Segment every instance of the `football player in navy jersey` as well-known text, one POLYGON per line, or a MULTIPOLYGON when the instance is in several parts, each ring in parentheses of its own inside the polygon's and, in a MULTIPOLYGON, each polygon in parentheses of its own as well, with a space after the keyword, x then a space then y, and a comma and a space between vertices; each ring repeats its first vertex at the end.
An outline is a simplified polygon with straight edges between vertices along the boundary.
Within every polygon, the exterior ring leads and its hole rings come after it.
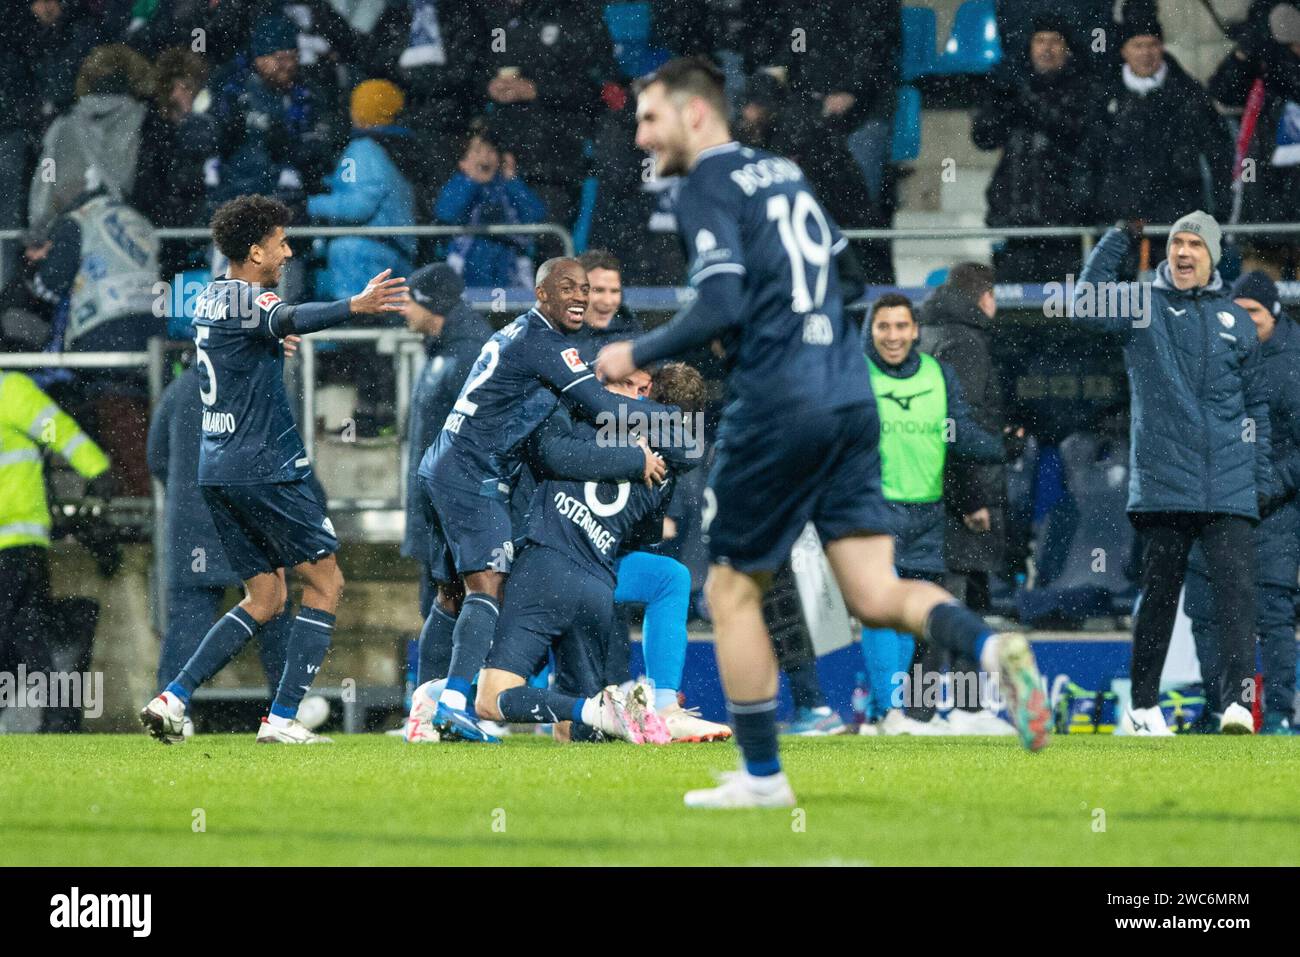
MULTIPOLYGON (((536 305, 493 336, 482 349, 441 432, 425 454, 417 473, 432 506, 434 549, 430 564, 440 592, 424 628, 451 631, 453 651, 447 680, 431 720, 441 738, 486 742, 497 740, 483 730, 468 709, 469 690, 486 657, 496 627, 503 584, 514 557, 509 504, 521 467, 523 444, 561 402, 588 421, 606 415, 614 422, 626 421, 625 400, 606 390, 587 366, 570 334, 582 328, 590 290, 585 271, 575 258, 558 258, 545 261, 536 272, 536 305), (463 585, 464 597, 456 611, 456 585, 463 585)), ((644 477, 648 484, 663 478, 664 462, 646 449, 644 477)), ((638 411, 669 413, 653 403, 639 402, 638 411)), ((442 641, 446 637, 430 634, 428 639, 442 641)))
MULTIPOLYGON (((665 444, 660 449, 670 467, 664 480, 649 487, 628 481, 578 481, 541 476, 529 506, 523 547, 507 585, 500 624, 479 683, 475 710, 485 717, 517 723, 556 723, 572 721, 634 743, 668 744, 672 733, 656 712, 650 687, 638 681, 625 695, 617 686, 605 686, 607 645, 614 633, 616 564, 622 545, 631 539, 657 540, 676 476, 699 463, 681 450, 665 444), (533 688, 526 684, 554 651, 555 688, 533 688)), ((657 371, 649 397, 675 409, 679 415, 693 415, 703 404, 707 390, 697 370, 677 362, 657 371)), ((572 438, 595 446, 599 437, 596 428, 585 422, 574 422, 572 438)), ((634 399, 639 392, 632 378, 608 385, 611 391, 634 399)))
POLYGON ((706 591, 714 619, 717 658, 744 767, 714 788, 687 793, 686 804, 695 807, 793 806, 795 798, 778 760, 775 715, 778 667, 762 613, 762 595, 808 521, 814 523, 850 611, 865 623, 907 631, 967 655, 1001 677, 1001 688, 1024 746, 1035 751, 1046 742, 1048 712, 1036 665, 1023 635, 994 633, 981 618, 931 582, 901 581, 894 571, 890 524, 881 493, 878 422, 867 369, 860 353, 860 327, 843 307, 864 292, 860 269, 839 230, 818 201, 799 167, 788 159, 738 145, 729 133, 722 73, 703 58, 680 58, 664 65, 639 86, 637 144, 654 156, 657 176, 683 176, 676 211, 696 298, 674 320, 635 340, 608 344, 597 357, 597 372, 607 381, 619 381, 636 369, 720 340, 729 358, 728 394, 705 498, 705 526, 712 562, 706 591))
POLYGON ((245 584, 245 597, 213 626, 178 676, 140 712, 149 734, 165 742, 179 741, 188 701, 196 687, 214 675, 249 641, 260 626, 283 611, 287 598, 285 570, 290 567, 304 584, 301 606, 289 638, 286 665, 273 704, 256 737, 259 743, 307 744, 328 741, 296 721, 298 707, 329 649, 343 578, 335 557, 339 545, 290 408, 283 381, 284 342, 340 324, 354 314, 399 313, 407 299, 405 280, 380 273, 355 297, 330 303, 286 304, 273 291, 292 252, 284 234, 293 214, 284 204, 264 196, 246 194, 221 205, 212 219, 213 242, 230 263, 227 276, 210 282, 195 302, 195 343, 203 412, 198 481, 231 565, 245 584))

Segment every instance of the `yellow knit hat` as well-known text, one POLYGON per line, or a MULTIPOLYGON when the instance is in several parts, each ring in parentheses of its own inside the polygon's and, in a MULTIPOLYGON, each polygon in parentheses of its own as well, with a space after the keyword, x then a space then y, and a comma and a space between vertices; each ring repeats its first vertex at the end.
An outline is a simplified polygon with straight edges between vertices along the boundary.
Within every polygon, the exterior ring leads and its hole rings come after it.
POLYGON ((381 79, 371 79, 358 84, 352 92, 350 104, 351 117, 353 125, 360 128, 390 125, 404 107, 404 97, 402 91, 392 82, 381 79))

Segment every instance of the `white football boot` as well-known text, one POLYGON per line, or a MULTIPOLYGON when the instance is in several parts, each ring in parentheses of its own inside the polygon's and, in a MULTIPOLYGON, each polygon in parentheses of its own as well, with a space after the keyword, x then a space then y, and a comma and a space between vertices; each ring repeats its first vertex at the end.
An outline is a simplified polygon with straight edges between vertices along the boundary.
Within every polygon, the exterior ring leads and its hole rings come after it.
POLYGON ((955 708, 947 715, 947 723, 950 734, 961 736, 1016 736, 1016 730, 1011 724, 998 717, 995 712, 985 709, 975 712, 955 708))
POLYGON ((673 739, 665 723, 654 708, 654 688, 647 680, 641 679, 635 683, 625 697, 627 712, 634 725, 634 733, 641 739, 636 743, 655 744, 668 744, 673 739))
POLYGON ((795 806, 796 799, 784 772, 765 777, 755 777, 742 770, 718 774, 719 786, 712 788, 689 791, 683 796, 686 807, 714 809, 754 808, 787 808, 795 806))
POLYGON ((877 725, 877 734, 888 736, 908 735, 915 736, 943 736, 951 733, 947 723, 937 715, 925 722, 908 717, 901 709, 890 709, 877 725))
POLYGON ((150 701, 140 713, 141 722, 149 734, 156 739, 167 744, 176 744, 183 743, 185 739, 186 708, 184 703, 171 693, 164 691, 150 701))
POLYGON ((692 743, 718 741, 730 739, 733 731, 727 725, 702 719, 697 708, 684 708, 677 703, 658 713, 668 730, 673 743, 692 743))
POLYGON ((264 717, 256 738, 256 744, 291 744, 304 745, 333 743, 331 738, 317 734, 307 728, 295 719, 284 726, 274 726, 264 717))
POLYGON ((403 732, 403 738, 408 743, 418 744, 425 743, 436 743, 440 741, 440 734, 432 722, 437 709, 437 697, 432 687, 436 682, 429 681, 415 688, 412 694, 412 705, 403 732))
POLYGON ((617 686, 612 685, 602 690, 598 696, 596 720, 590 725, 609 737, 637 744, 645 742, 639 725, 630 710, 628 698, 617 686))
POLYGON ((1174 736, 1174 732, 1168 727, 1166 720, 1160 708, 1156 706, 1147 708, 1126 708, 1121 719, 1121 729, 1124 735, 1133 736, 1156 737, 1174 736))
POLYGON ((1227 735, 1249 735, 1255 733, 1254 718, 1250 711, 1237 702, 1233 702, 1225 710, 1220 719, 1220 733, 1227 735))

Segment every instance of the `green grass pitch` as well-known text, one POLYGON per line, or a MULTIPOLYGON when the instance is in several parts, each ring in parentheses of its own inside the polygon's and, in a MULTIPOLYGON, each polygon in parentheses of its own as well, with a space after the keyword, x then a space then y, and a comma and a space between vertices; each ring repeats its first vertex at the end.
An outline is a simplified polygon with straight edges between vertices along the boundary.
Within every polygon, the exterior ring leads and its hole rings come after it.
POLYGON ((74 737, 0 736, 0 864, 7 865, 789 865, 810 864, 937 865, 1295 865, 1300 862, 1300 743, 1293 739, 1204 737, 1154 741, 1081 736, 1054 739, 1040 755, 1027 755, 1008 739, 833 738, 785 740, 783 754, 800 802, 797 811, 690 812, 681 805, 682 791, 708 784, 711 772, 735 766, 731 744, 636 747, 615 744, 562 746, 538 737, 513 737, 500 746, 443 745, 411 746, 383 736, 342 736, 334 747, 260 747, 247 736, 202 736, 170 748, 140 736, 86 735, 74 737))

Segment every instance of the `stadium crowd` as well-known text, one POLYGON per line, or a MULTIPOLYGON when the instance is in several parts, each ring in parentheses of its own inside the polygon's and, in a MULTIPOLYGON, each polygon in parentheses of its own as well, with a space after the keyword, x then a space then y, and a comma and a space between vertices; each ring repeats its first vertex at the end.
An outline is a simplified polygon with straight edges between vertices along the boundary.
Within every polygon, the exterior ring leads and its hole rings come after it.
MULTIPOLYGON (((34 0, 0 24, 5 48, 26 51, 0 61, 0 174, 30 187, 0 194, 0 228, 24 230, 21 247, 4 244, 6 286, 0 292, 0 348, 9 351, 137 351, 159 330, 153 287, 158 280, 213 266, 209 242, 159 242, 159 227, 206 227, 220 203, 253 192, 284 201, 298 225, 465 226, 557 223, 580 235, 592 288, 583 356, 642 328, 617 291, 628 285, 678 285, 686 268, 676 234, 673 182, 647 176, 635 135, 634 75, 674 55, 705 54, 723 66, 737 139, 795 159, 840 227, 890 226, 906 168, 891 157, 890 142, 902 79, 902 6, 895 0, 846 5, 775 0, 651 4, 647 58, 635 63, 615 46, 602 3, 571 0, 389 0, 364 32, 324 1, 34 0)), ((1126 1, 1118 21, 1082 1, 1070 4, 1003 3, 997 10, 1005 57, 980 94, 970 131, 975 147, 1000 153, 986 196, 990 227, 1168 223, 1201 209, 1220 222, 1300 222, 1300 8, 1258 0, 1204 87, 1167 51, 1153 3, 1126 1), (1238 117, 1258 131, 1236 149, 1238 117), (1098 49, 1091 31, 1099 24, 1112 40, 1098 49)), ((1086 428, 1060 429, 1060 403, 1013 391, 1010 374, 994 360, 995 284, 1060 280, 1082 266, 1076 240, 1012 239, 996 245, 991 265, 956 264, 926 302, 912 304, 919 346, 955 375, 975 423, 993 436, 1016 435, 998 460, 952 461, 942 473, 943 567, 911 570, 940 577, 964 601, 1044 624, 1126 611, 1136 590, 1139 538, 1129 533, 1113 488, 1087 486, 1128 453, 1128 408, 1118 395, 1099 395, 1086 428), (1062 524, 1077 525, 1101 508, 1125 557, 1104 587, 1083 575, 1062 524)), ((452 399, 490 327, 461 298, 464 287, 532 287, 535 265, 558 251, 548 237, 463 235, 447 239, 348 236, 319 241, 303 251, 302 298, 344 299, 384 269, 419 278, 406 324, 426 336, 444 383, 417 382, 435 404, 414 403, 409 471, 445 415, 431 409, 452 399)), ((151 476, 166 479, 168 450, 142 374, 56 371, 32 377, 71 412, 114 464, 99 492, 147 495, 151 476)), ((1300 278, 1300 245, 1287 236, 1224 245, 1214 264, 1288 331, 1272 280, 1300 278)), ((669 515, 670 553, 695 570, 693 610, 701 613, 697 504, 704 476, 685 474, 669 515)), ((829 710, 808 674, 806 634, 784 659, 805 728, 825 730, 829 710)), ((1136 234, 1114 266, 1116 277, 1148 276, 1162 258, 1159 242, 1136 234)), ((896 278, 889 243, 854 241, 868 283, 889 284, 896 278)), ((382 382, 382 364, 345 350, 327 362, 327 377, 382 382)), ((377 431, 392 421, 392 400, 362 392, 357 403, 377 431)), ((1266 597, 1269 609, 1295 603, 1294 579, 1266 597)), ((711 380, 721 378, 721 364, 706 353, 690 358, 711 380)), ((1048 357, 1017 371, 1050 380, 1056 370, 1048 357)), ((206 599, 181 596, 185 615, 209 615, 206 599)), ((162 673, 186 655, 172 648, 162 673)))

